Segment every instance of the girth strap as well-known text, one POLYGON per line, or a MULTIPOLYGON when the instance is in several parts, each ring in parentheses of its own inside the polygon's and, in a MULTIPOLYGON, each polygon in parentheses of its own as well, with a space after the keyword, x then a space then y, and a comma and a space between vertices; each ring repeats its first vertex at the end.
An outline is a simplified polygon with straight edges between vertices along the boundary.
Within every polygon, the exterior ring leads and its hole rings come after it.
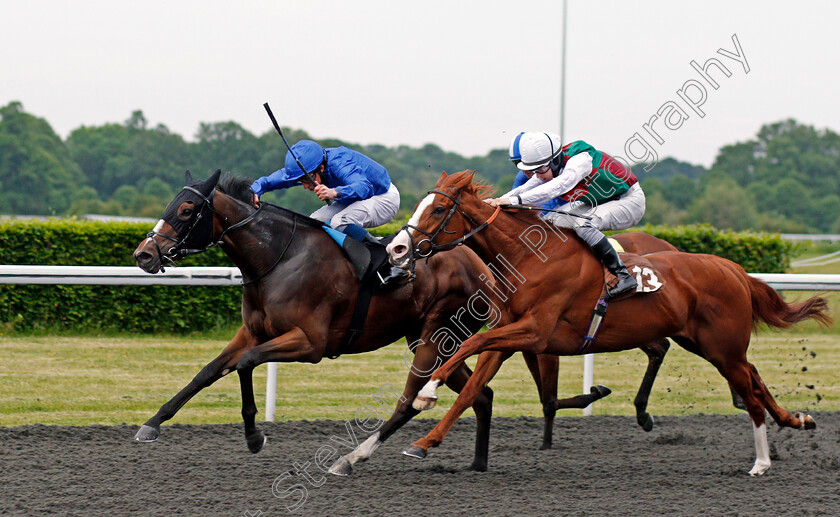
POLYGON ((371 258, 369 264, 360 281, 358 296, 348 329, 342 341, 334 355, 327 355, 331 360, 348 351, 363 332, 364 324, 368 314, 372 298, 385 290, 389 290, 396 287, 383 288, 376 273, 379 269, 387 264, 387 254, 385 247, 394 237, 383 239, 382 243, 360 243, 351 238, 347 238, 370 252, 371 258))
POLYGON ((586 354, 595 340, 606 313, 608 304, 607 297, 606 284, 602 289, 601 295, 595 305, 587 334, 583 339, 577 351, 578 354, 586 354))

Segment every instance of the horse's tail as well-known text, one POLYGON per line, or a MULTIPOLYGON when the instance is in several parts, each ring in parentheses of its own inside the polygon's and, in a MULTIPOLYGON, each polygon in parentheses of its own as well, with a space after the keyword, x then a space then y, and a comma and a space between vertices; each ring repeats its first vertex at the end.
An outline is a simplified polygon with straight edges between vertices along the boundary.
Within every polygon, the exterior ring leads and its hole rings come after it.
POLYGON ((789 304, 771 287, 767 283, 746 274, 748 280, 752 307, 753 329, 763 322, 772 327, 781 328, 786 328, 807 319, 814 319, 824 326, 829 326, 833 321, 831 316, 827 313, 828 307, 827 300, 819 296, 815 296, 797 304, 789 304))

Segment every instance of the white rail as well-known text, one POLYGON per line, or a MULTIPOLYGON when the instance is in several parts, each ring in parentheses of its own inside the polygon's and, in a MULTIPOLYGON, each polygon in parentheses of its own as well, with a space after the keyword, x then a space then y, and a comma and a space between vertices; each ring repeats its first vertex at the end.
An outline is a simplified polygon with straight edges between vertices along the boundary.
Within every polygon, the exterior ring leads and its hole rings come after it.
MULTIPOLYGON (((0 265, 0 284, 60 284, 95 285, 193 285, 224 286, 241 285, 242 273, 236 267, 186 267, 168 268, 165 273, 149 274, 135 267, 0 265)), ((755 273, 750 275, 761 279, 777 290, 810 290, 823 291, 840 290, 840 274, 773 274, 755 273)), ((266 391, 266 421, 274 421, 275 409, 277 374, 277 363, 269 363, 266 391)), ((584 355, 584 393, 588 393, 593 382, 594 360, 592 354, 584 355)), ((583 410, 585 415, 591 414, 591 406, 583 410)))
POLYGON ((0 284, 65 284, 76 285, 212 285, 225 286, 241 284, 242 276, 238 268, 232 267, 188 267, 166 268, 165 273, 149 274, 137 267, 99 266, 47 266, 25 265, 0 265, 0 284))
MULTIPOLYGON (((50 266, 28 265, 0 265, 0 284, 53 284, 102 285, 213 285, 228 286, 241 284, 242 276, 238 268, 232 267, 170 267, 163 273, 149 274, 136 267, 104 266, 50 266)), ((840 290, 840 274, 776 274, 754 273, 750 275, 766 282, 778 290, 840 290)))

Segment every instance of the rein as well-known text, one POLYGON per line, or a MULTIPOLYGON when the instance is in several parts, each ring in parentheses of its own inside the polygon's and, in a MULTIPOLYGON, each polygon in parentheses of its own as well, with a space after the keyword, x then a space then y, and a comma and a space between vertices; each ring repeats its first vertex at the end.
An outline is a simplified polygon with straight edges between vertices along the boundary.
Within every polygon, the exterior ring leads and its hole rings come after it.
MULTIPOLYGON (((246 281, 244 279, 242 283, 243 286, 248 285, 262 279, 273 270, 280 262, 289 248, 291 244, 294 239, 296 233, 297 223, 297 217, 293 212, 292 216, 293 222, 293 229, 289 240, 281 253, 272 265, 264 272, 258 276, 254 278, 246 281)), ((260 208, 263 207, 261 203, 260 208)))
POLYGON ((566 215, 577 218, 587 219, 591 220, 595 217, 582 214, 578 214, 565 210, 558 208, 551 209, 547 209, 529 205, 506 205, 503 207, 507 210, 533 210, 543 212, 550 212, 559 214, 566 215))
POLYGON ((426 236, 426 238, 418 242, 416 246, 414 245, 413 238, 409 235, 412 241, 412 247, 415 253, 422 258, 428 257, 439 251, 445 251, 456 247, 463 244, 466 240, 485 228, 495 220, 501 210, 501 206, 497 206, 493 214, 484 222, 480 224, 476 224, 474 220, 459 207, 460 204, 461 194, 456 198, 454 196, 438 190, 430 190, 428 194, 439 194, 448 198, 453 201, 453 205, 443 222, 436 232, 432 234, 415 226, 406 224, 402 229, 410 228, 426 236), (452 242, 440 245, 435 243, 436 238, 441 232, 450 234, 455 233, 444 230, 456 212, 461 215, 475 228, 458 239, 452 242), (420 247, 424 242, 429 242, 429 249, 427 253, 423 253, 420 247))

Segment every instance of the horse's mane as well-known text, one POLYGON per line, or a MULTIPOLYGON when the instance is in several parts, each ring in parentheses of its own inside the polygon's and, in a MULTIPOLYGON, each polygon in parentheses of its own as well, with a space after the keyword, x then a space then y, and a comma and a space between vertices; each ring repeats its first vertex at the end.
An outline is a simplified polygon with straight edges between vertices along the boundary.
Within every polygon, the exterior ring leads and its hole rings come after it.
MULTIPOLYGON (((454 186, 469 180, 469 182, 461 188, 461 192, 472 193, 480 199, 485 199, 491 196, 494 186, 475 179, 474 174, 475 171, 469 170, 466 170, 446 176, 439 182, 438 187, 454 186), (467 180, 464 176, 471 176, 471 179, 467 180)), ((528 223, 532 223, 539 220, 538 215, 540 211, 506 209, 504 213, 520 221, 528 223)))
MULTIPOLYGON (((222 174, 220 179, 216 186, 217 190, 238 200, 252 206, 253 193, 250 188, 253 182, 251 179, 241 176, 226 172, 222 174)), ((286 208, 269 203, 261 202, 262 205, 284 214, 288 217, 296 217, 298 221, 307 222, 310 226, 317 227, 323 226, 323 223, 307 216, 286 208)))
POLYGON ((464 170, 447 176, 439 186, 443 187, 457 184, 463 181, 466 176, 471 176, 469 183, 462 188, 462 191, 476 195, 480 199, 488 198, 493 192, 494 186, 480 180, 476 180, 474 170, 464 170))
POLYGON ((223 173, 216 187, 219 191, 239 200, 250 204, 252 199, 252 193, 250 189, 253 180, 241 176, 228 173, 223 173))

